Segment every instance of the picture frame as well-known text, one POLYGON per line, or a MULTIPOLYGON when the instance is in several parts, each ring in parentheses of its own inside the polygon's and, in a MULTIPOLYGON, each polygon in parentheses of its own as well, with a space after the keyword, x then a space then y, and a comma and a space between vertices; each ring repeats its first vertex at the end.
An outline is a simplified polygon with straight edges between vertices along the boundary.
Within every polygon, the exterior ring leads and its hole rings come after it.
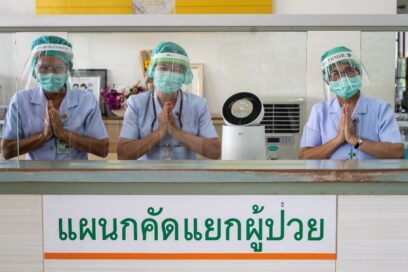
POLYGON ((100 107, 101 113, 102 115, 105 114, 105 110, 103 98, 102 99, 101 94, 102 90, 106 87, 107 83, 107 69, 76 69, 71 71, 71 89, 75 89, 80 90, 91 92, 93 93, 100 107))
POLYGON ((191 84, 187 85, 183 85, 182 90, 188 92, 190 92, 199 96, 204 96, 204 64, 200 63, 191 63, 190 66, 193 73, 193 79, 191 84))

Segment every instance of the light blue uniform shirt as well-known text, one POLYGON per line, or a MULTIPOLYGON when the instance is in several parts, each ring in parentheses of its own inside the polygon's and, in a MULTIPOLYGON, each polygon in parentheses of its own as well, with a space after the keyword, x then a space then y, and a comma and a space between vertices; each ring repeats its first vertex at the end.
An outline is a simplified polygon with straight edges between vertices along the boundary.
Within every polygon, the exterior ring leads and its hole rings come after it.
MULTIPOLYGON (((22 139, 43 131, 44 125, 46 106, 47 101, 42 88, 39 86, 32 89, 17 92, 12 98, 7 113, 2 135, 4 139, 16 140, 17 138, 22 139)), ((68 90, 60 106, 59 112, 61 116, 61 120, 64 128, 79 135, 99 139, 107 139, 108 135, 102 119, 98 103, 93 95, 83 91, 66 89, 68 90)), ((57 139, 53 137, 36 149, 27 153, 27 159, 36 160, 85 160, 88 158, 87 153, 76 148, 70 147, 66 154, 57 152, 57 139)))
MULTIPOLYGON (((356 130, 356 135, 364 140, 379 142, 401 143, 401 138, 398 125, 395 118, 394 112, 390 104, 379 100, 365 97, 361 92, 359 99, 355 107, 352 117, 356 130)), ((337 134, 341 117, 341 107, 336 97, 331 99, 321 102, 312 107, 309 119, 304 128, 300 146, 302 147, 314 147, 319 146, 335 138, 337 134)), ((373 159, 375 158, 354 147, 350 144, 344 143, 331 155, 330 159, 373 159)))
MULTIPOLYGON (((152 99, 152 92, 145 92, 140 94, 131 96, 128 100, 128 106, 124 118, 123 124, 120 135, 120 138, 135 140, 139 140, 149 135, 158 128, 158 122, 159 115, 162 109, 155 92, 153 92, 153 102, 152 99), (154 105, 156 109, 157 117, 152 129, 152 125, 154 118, 154 105)), ((187 92, 181 92, 182 96, 178 95, 176 104, 173 109, 173 113, 177 125, 180 126, 178 116, 180 116, 184 131, 197 136, 207 138, 213 138, 218 137, 212 122, 206 99, 187 92), (182 109, 180 108, 181 102, 182 98, 182 109)), ((176 140, 168 135, 166 135, 159 144, 154 147, 147 153, 139 158, 141 160, 180 159, 196 159, 196 154, 176 140)))

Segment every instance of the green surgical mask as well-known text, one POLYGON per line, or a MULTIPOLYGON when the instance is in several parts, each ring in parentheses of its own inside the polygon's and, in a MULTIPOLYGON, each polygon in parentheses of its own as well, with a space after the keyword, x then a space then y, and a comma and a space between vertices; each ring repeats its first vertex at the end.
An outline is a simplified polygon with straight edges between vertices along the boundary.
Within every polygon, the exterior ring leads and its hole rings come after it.
POLYGON ((48 73, 46 74, 37 74, 37 80, 43 89, 49 92, 58 92, 64 85, 67 81, 68 77, 68 73, 60 74, 48 73))
POLYGON ((347 99, 353 96, 360 90, 362 84, 362 80, 360 75, 351 78, 345 77, 343 77, 336 81, 333 81, 329 82, 330 90, 338 96, 339 96, 344 99, 347 99))
POLYGON ((182 85, 184 80, 184 76, 183 74, 165 71, 156 71, 154 77, 154 83, 157 88, 162 92, 168 94, 173 93, 180 89, 182 85))

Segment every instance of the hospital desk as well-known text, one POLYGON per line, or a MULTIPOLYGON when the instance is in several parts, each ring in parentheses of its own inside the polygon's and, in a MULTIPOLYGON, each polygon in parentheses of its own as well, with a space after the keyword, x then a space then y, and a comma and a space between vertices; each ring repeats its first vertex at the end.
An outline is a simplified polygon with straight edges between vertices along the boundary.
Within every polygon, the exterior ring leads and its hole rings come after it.
POLYGON ((357 271, 361 272, 398 271, 408 271, 408 160, 342 161, 204 161, 70 161, 4 161, 0 163, 0 271, 180 271, 199 271, 220 268, 216 271, 251 271, 248 265, 258 271, 357 271), (337 221, 335 239, 335 259, 310 261, 300 260, 293 262, 285 260, 249 263, 245 261, 234 262, 210 261, 192 261, 184 263, 179 261, 161 262, 148 261, 132 263, 140 265, 139 270, 125 266, 131 262, 116 262, 113 268, 111 261, 67 260, 62 264, 54 260, 44 260, 44 198, 51 196, 58 204, 58 199, 66 196, 95 197, 115 197, 116 201, 132 196, 164 197, 205 196, 216 196, 220 199, 230 196, 252 196, 256 197, 293 196, 317 197, 326 195, 333 196, 336 202, 334 217, 337 221), (227 265, 237 265, 235 270, 227 265))

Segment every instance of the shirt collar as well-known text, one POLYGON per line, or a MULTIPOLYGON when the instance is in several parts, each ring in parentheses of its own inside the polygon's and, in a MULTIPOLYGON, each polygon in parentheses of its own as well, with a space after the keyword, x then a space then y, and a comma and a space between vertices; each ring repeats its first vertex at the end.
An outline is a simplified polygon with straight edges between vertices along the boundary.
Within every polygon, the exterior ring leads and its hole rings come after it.
POLYGON ((40 105, 45 104, 46 99, 41 86, 39 86, 39 85, 35 87, 32 92, 31 101, 32 104, 36 104, 40 105))
MULTIPOLYGON (((183 91, 178 91, 179 93, 177 97, 177 100, 175 105, 172 111, 172 113, 176 115, 177 117, 177 114, 182 114, 178 112, 180 111, 181 96, 183 95, 183 91)), ((154 102, 156 106, 157 110, 158 108, 159 110, 157 114, 162 110, 162 108, 158 99, 157 95, 157 91, 155 88, 154 93, 154 102)))
POLYGON ((360 92, 360 96, 358 101, 354 110, 354 113, 358 113, 363 114, 367 113, 368 108, 368 104, 367 99, 361 91, 360 92))
MULTIPOLYGON (((61 105, 65 103, 67 103, 67 108, 71 108, 76 107, 79 103, 79 97, 78 95, 74 95, 74 91, 71 91, 69 87, 67 85, 67 92, 65 96, 61 105), (66 102, 64 101, 67 100, 66 102)), ((31 99, 31 103, 41 105, 45 104, 46 98, 42 88, 39 84, 38 86, 33 89, 33 93, 31 99)))
MULTIPOLYGON (((356 113, 363 114, 367 113, 368 104, 367 103, 367 99, 364 94, 360 91, 360 95, 356 105, 353 113, 356 113)), ((337 97, 334 97, 330 102, 330 113, 334 113, 333 114, 341 112, 341 107, 337 97)))

